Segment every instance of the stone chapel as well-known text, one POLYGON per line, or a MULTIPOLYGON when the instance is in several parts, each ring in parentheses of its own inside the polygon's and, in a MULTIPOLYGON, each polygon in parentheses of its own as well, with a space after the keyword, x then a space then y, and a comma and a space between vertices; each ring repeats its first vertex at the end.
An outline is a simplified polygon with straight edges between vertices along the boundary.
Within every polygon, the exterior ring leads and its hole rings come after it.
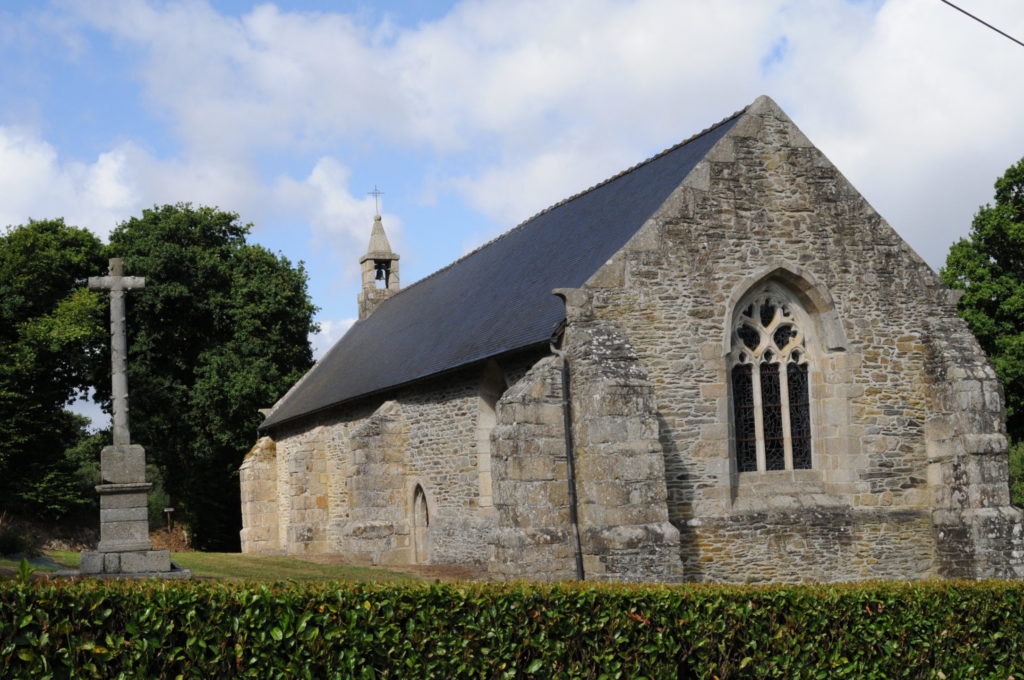
POLYGON ((956 312, 957 298, 769 97, 753 104, 693 137, 542 212, 422 281, 400 289, 399 265, 378 215, 362 265, 359 321, 266 415, 257 444, 241 464, 243 551, 251 553, 334 553, 364 564, 471 564, 495 579, 646 581, 780 582, 1024 576, 1022 511, 1010 505, 1002 392, 986 357, 956 312))

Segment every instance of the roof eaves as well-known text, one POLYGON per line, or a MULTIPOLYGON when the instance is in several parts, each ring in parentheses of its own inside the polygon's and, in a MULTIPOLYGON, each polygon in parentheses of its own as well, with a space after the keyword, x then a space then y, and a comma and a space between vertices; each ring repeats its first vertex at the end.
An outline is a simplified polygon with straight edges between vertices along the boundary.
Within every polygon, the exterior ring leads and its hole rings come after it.
POLYGON ((495 355, 478 357, 440 371, 421 375, 403 382, 367 392, 331 403, 313 410, 293 415, 276 422, 269 422, 274 414, 273 410, 257 428, 257 432, 263 432, 271 428, 275 428, 307 418, 354 402, 444 376, 490 359, 510 356, 540 348, 550 344, 550 339, 520 347, 495 355))

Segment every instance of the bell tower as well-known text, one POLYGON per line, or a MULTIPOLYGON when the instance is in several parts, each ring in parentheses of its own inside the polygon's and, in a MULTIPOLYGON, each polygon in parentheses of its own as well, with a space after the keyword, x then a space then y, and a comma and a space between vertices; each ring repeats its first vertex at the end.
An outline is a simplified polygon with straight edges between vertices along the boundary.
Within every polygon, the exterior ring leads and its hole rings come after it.
POLYGON ((362 289, 358 296, 359 320, 367 318, 379 304, 399 291, 399 255, 393 253, 382 224, 381 214, 375 214, 371 235, 367 252, 360 259, 362 282, 362 289))

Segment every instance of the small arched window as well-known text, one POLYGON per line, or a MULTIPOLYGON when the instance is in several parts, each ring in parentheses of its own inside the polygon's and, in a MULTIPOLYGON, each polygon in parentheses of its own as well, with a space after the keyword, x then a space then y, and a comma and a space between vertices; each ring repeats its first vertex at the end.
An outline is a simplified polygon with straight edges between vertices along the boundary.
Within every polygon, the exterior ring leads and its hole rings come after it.
POLYGON ((413 514, 412 518, 414 559, 416 564, 428 564, 430 559, 430 546, 429 531, 430 523, 429 508, 425 492, 422 486, 417 483, 413 496, 413 514))
POLYGON ((737 467, 740 472, 803 469, 811 469, 811 439, 807 344, 805 334, 807 323, 801 309, 789 298, 771 286, 747 298, 734 318, 729 356, 733 411, 733 428, 737 467))

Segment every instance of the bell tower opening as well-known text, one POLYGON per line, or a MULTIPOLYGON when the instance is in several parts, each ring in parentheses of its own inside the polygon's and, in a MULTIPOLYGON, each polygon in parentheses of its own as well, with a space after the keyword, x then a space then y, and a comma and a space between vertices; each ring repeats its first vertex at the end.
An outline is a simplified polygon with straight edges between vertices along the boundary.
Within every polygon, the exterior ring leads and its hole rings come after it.
POLYGON ((391 275, 391 262, 388 260, 374 260, 375 280, 375 287, 377 290, 388 289, 391 275))

